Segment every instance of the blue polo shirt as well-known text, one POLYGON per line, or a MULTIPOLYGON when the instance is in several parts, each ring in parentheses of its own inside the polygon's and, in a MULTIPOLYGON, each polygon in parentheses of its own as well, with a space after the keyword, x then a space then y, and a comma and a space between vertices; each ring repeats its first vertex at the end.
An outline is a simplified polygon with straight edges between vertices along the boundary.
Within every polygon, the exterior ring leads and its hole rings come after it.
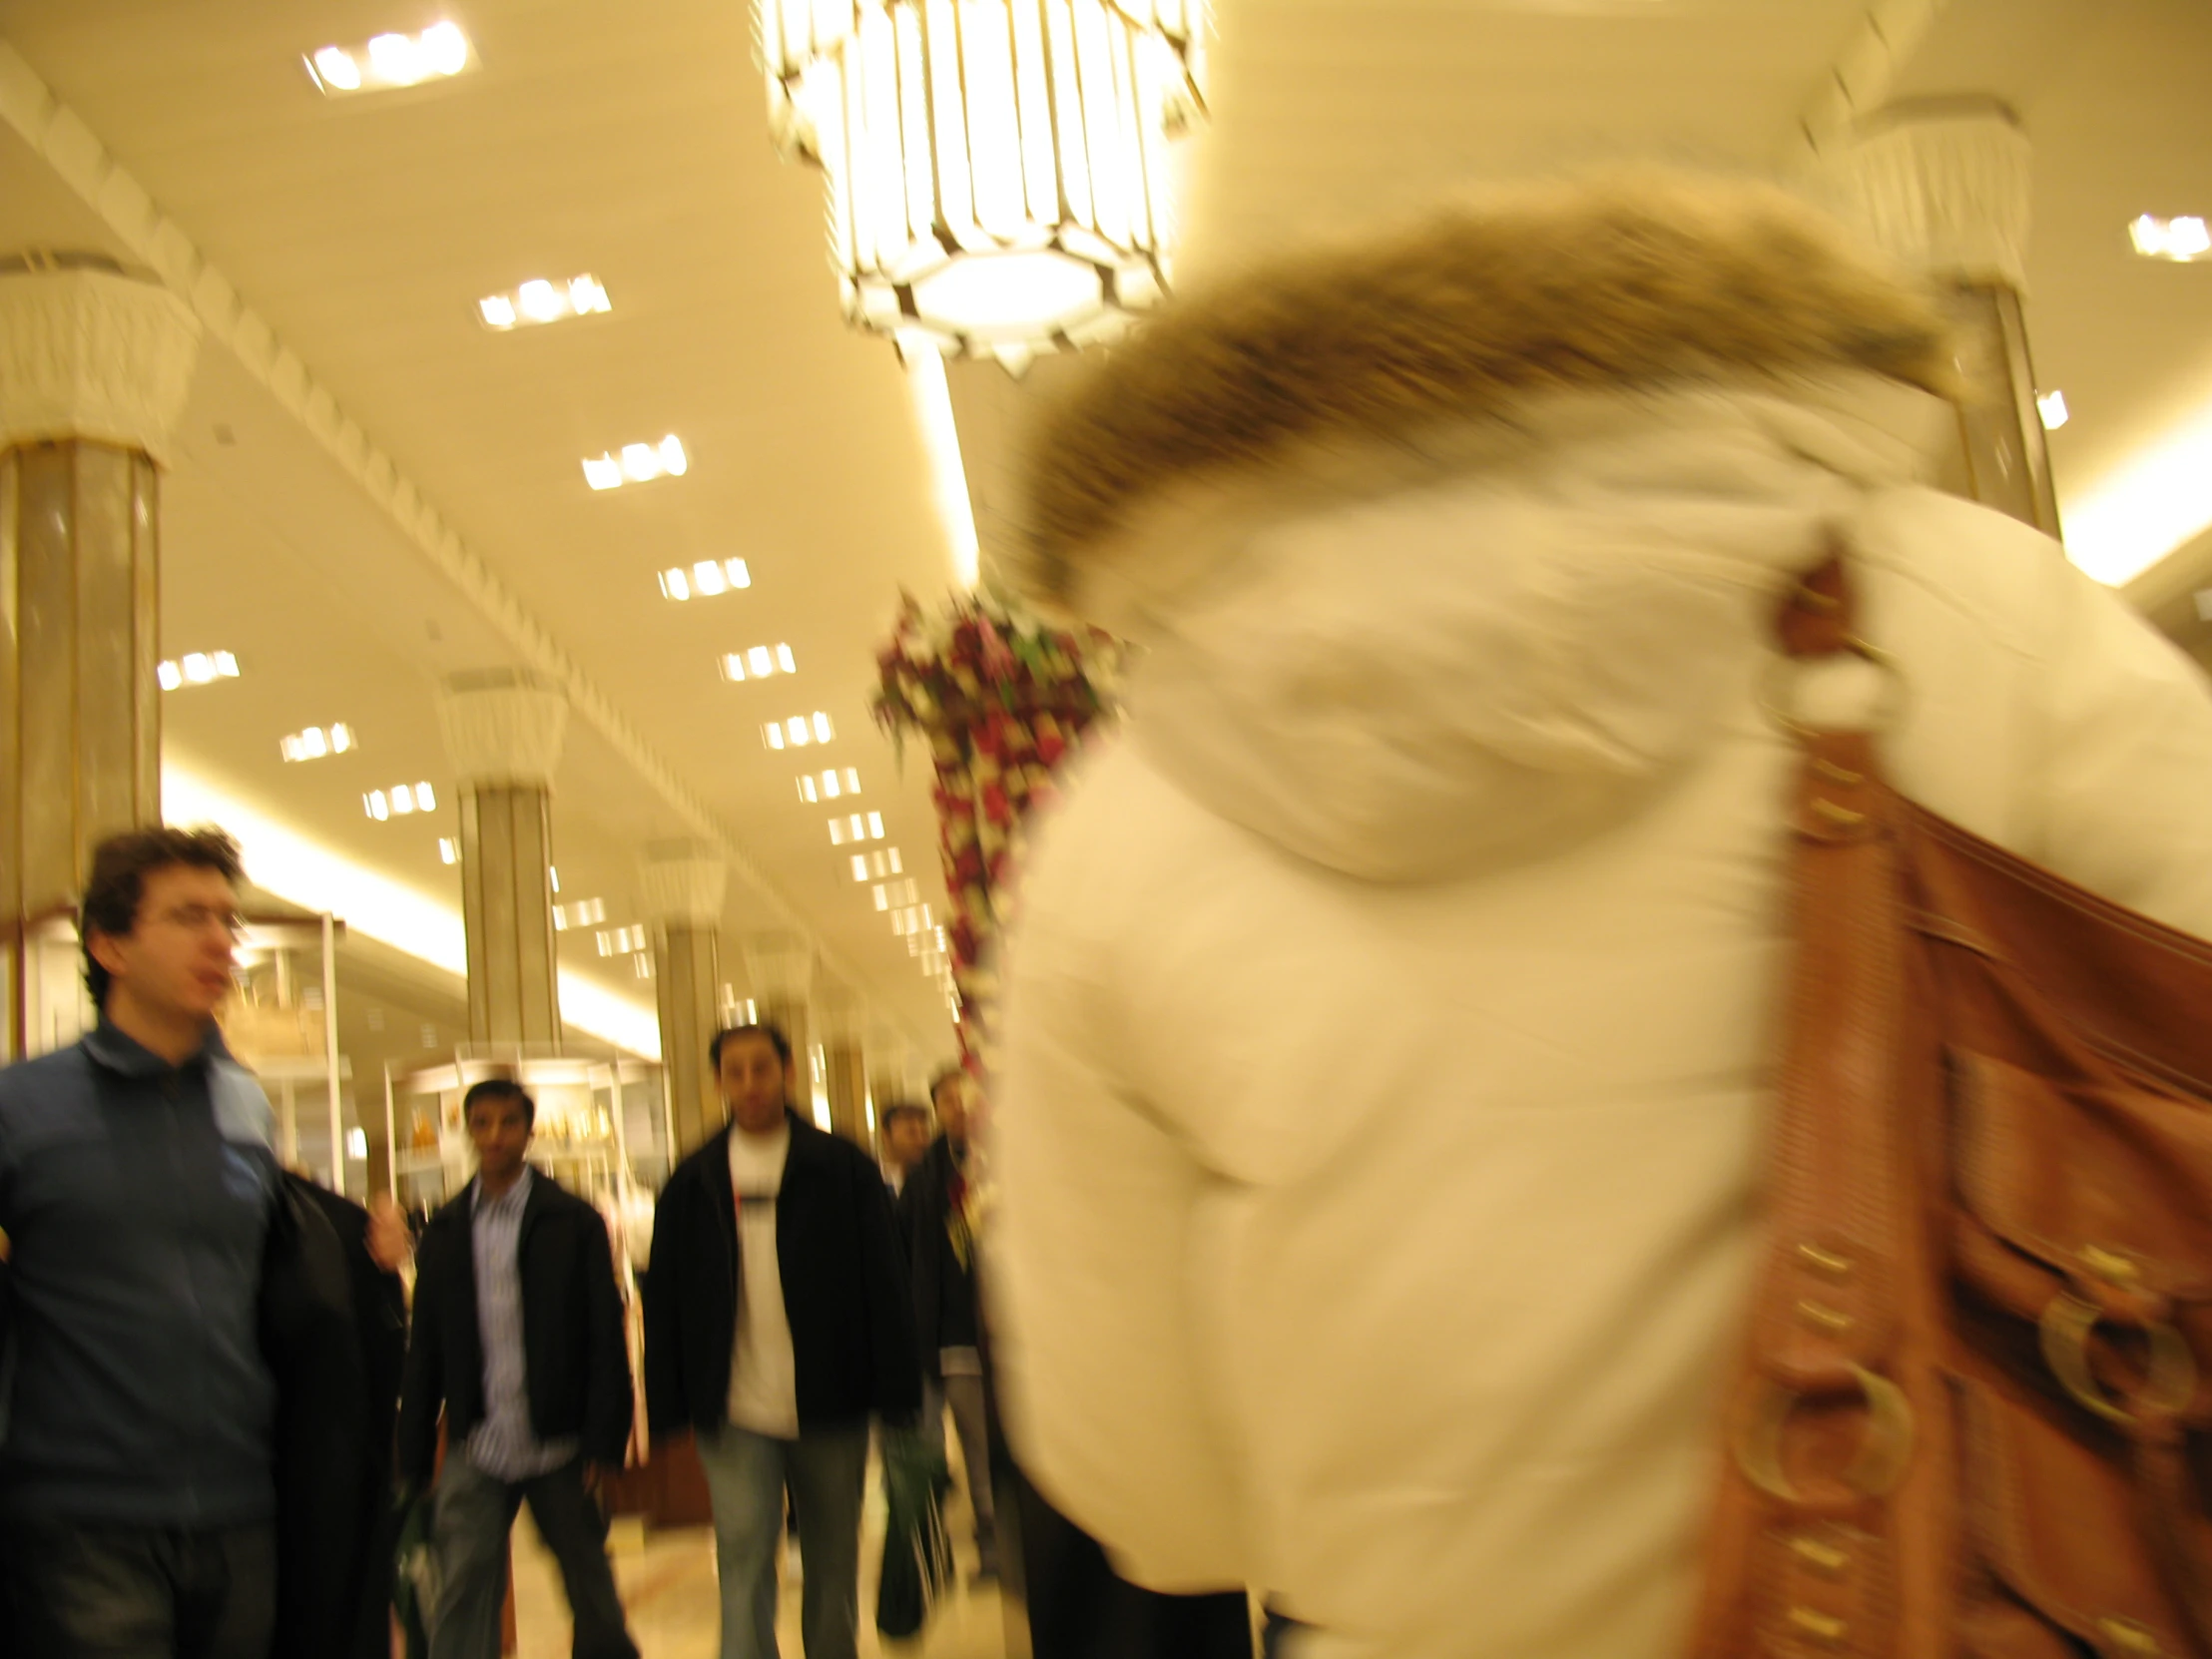
POLYGON ((0 1516, 196 1528, 243 1524, 274 1518, 273 1440, 276 1393, 260 1346, 259 1303, 263 1256, 278 1181, 266 1096, 211 1031, 205 1048, 176 1067, 105 1022, 75 1046, 0 1070, 0 1228, 10 1239, 11 1316, 0 1363, 0 1516))

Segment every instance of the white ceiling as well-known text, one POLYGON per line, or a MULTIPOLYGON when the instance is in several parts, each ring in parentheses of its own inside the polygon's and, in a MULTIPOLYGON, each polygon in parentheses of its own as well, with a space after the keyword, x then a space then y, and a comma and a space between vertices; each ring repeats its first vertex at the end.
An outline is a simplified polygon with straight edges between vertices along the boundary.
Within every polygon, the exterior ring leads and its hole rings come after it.
MULTIPOLYGON (((638 920, 635 858, 649 839, 699 832, 701 814, 761 877, 732 879, 729 935, 800 921, 869 1006, 932 1055, 950 1046, 941 1003, 794 789, 801 758, 856 767, 931 903, 941 903, 926 783, 867 723, 871 656, 904 587, 938 595, 952 578, 906 387, 888 346, 844 329, 825 257, 819 180, 771 153, 743 0, 614 7, 585 0, 340 0, 305 10, 284 0, 0 0, 0 34, 261 315, 505 591, 469 593, 226 344, 210 337, 165 487, 165 644, 237 651, 246 677, 167 699, 172 763, 386 876, 454 906, 458 881, 434 848, 455 828, 432 691, 440 672, 522 660, 526 619, 598 700, 574 721, 554 805, 564 897, 604 896, 610 925, 638 920), (482 72, 407 93, 327 101, 307 81, 300 53, 449 15, 470 33, 482 72), (477 295, 590 271, 613 296, 613 315, 496 335, 475 323, 477 295), (673 430, 693 457, 685 478, 594 496, 578 459, 673 430), (658 596, 657 569, 736 554, 753 566, 753 591, 677 607, 658 596), (731 687, 715 675, 718 652, 783 640, 798 652, 798 678, 731 687), (359 755, 288 768, 277 761, 278 735, 336 719, 360 732, 359 755), (836 719, 837 743, 798 758, 764 750, 760 722, 820 707, 836 719), (442 791, 437 821, 368 822, 360 792, 424 777, 442 791)), ((1338 230, 1471 179, 1633 151, 1785 171, 1800 160, 1795 125, 1866 18, 1862 0, 1219 0, 1210 128, 1191 155, 1189 271, 1234 262, 1281 236, 1338 230)), ((1994 92, 2014 103, 2037 147, 2030 328, 2044 384, 2065 387, 2075 419, 2052 443, 2062 501, 2212 389, 2212 267, 2153 266, 2128 255, 2123 228, 2137 212, 2204 212, 2212 201, 2212 11, 2199 0, 1950 0, 1899 73, 1897 93, 1994 92)), ((27 142, 0 125, 0 251, 32 244, 134 251, 27 142)), ((1027 394, 964 364, 954 383, 986 541, 1010 517, 1008 455, 1027 394)), ((650 1007, 650 987, 570 949, 563 963, 650 1007)))

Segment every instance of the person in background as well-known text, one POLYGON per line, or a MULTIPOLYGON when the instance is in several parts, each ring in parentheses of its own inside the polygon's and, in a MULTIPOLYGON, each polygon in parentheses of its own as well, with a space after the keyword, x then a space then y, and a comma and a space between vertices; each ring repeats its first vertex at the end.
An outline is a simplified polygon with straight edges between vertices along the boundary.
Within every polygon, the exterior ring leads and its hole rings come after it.
POLYGON ((661 1195, 644 1291, 648 1416, 654 1437, 693 1431, 710 1490, 721 1576, 721 1659, 777 1659, 778 1560, 787 1486, 795 1500, 806 1564, 802 1619, 807 1659, 854 1659, 857 1649, 859 1524, 872 1417, 910 1423, 920 1405, 920 1377, 890 1207, 879 1170, 862 1149, 819 1130, 790 1109, 792 1045, 774 1025, 749 1025, 719 1032, 708 1051, 732 1122, 678 1165, 661 1195))
POLYGON ((996 1578, 998 1567, 994 1497, 987 1443, 984 1379, 979 1350, 975 1235, 972 1226, 968 1078, 956 1065, 937 1074, 930 1087, 939 1133, 907 1183, 900 1203, 924 1378, 923 1429, 941 1449, 945 1411, 949 1408, 958 1435, 974 1521, 980 1578, 996 1578))
POLYGON ((1034 598, 1135 643, 1123 731, 1035 835, 1007 955, 993 1102, 992 1331, 1015 1456, 1128 1575, 1158 1589, 1256 1585, 1303 1627, 1287 1643, 1298 1659, 1646 1656, 1676 1645, 1695 1599, 1726 1381, 1755 1266, 1791 910, 1788 809, 1803 758, 1776 710, 1779 615, 1840 554, 1868 641, 1902 684, 1886 724, 1863 681, 1812 676, 1821 721, 1877 726, 1886 772, 1916 803, 2109 899, 2201 936, 2212 935, 2212 704, 2201 671, 2034 528, 1922 483, 1958 450, 1957 351, 1942 299, 1872 264, 1861 240, 1777 189, 1649 171, 1493 194, 1388 235, 1276 259, 1215 289, 1186 288, 1091 369, 1035 439, 1024 584, 1034 598))
POLYGON ((476 1178, 426 1228, 417 1255, 413 1337, 406 1360, 398 1432, 401 1477, 420 1489, 432 1479, 441 1406, 448 1450, 436 1478, 432 1532, 443 1585, 431 1617, 430 1659, 498 1659, 511 1525, 523 1501, 559 1567, 572 1614, 575 1659, 636 1659, 605 1547, 606 1526, 595 1496, 599 1481, 620 1469, 632 1434, 633 1394, 620 1297, 607 1227, 595 1208, 529 1168, 524 1157, 534 1130, 535 1102, 512 1080, 490 1079, 471 1085, 463 1100, 464 1121, 479 1162, 476 1178))
POLYGON ((217 829, 148 828, 113 835, 94 847, 79 925, 96 1026, 78 1043, 0 1071, 0 1231, 9 1239, 0 1305, 0 1647, 26 1659, 130 1655, 230 1659, 353 1652, 388 1434, 397 1289, 388 1272, 405 1254, 396 1223, 280 1173, 271 1145, 275 1118, 258 1083, 227 1051, 213 1016, 231 987, 243 871, 237 843, 217 829))
POLYGON ((879 1115, 883 1147, 883 1160, 887 1170, 886 1183, 895 1204, 901 1201, 914 1172, 926 1155, 933 1138, 929 1110, 917 1104, 901 1101, 885 1107, 879 1115))

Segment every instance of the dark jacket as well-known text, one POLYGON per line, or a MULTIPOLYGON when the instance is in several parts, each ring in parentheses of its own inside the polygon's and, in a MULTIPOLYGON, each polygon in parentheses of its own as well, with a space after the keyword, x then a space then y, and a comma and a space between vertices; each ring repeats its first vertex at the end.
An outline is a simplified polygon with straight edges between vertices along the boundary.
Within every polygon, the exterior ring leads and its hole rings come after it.
MULTIPOLYGON (((920 1405, 920 1375, 907 1292, 885 1188, 875 1164, 858 1148, 792 1116, 789 1156, 777 1201, 776 1227, 780 1275, 794 1347, 798 1411, 802 1429, 849 1426, 876 1414, 895 1419, 913 1417, 920 1405)), ((648 1416, 654 1436, 725 1424, 737 1326, 739 1247, 726 1129, 679 1163, 658 1201, 651 1261, 643 1287, 648 1416)))
POLYGON ((276 1462, 278 1561, 276 1659, 388 1659, 391 1562, 395 1527, 390 1497, 393 1431, 406 1332, 405 1298, 398 1278, 379 1269, 366 1252, 367 1211, 302 1179, 284 1175, 271 1224, 261 1288, 262 1346, 276 1385, 276 1462))
MULTIPOLYGON (((517 1238, 528 1398, 532 1430, 542 1440, 577 1438, 585 1459, 620 1465, 629 1441, 635 1405, 622 1309, 607 1227, 595 1208, 534 1171, 517 1238)), ((473 1181, 431 1219, 418 1247, 413 1333, 406 1360, 398 1426, 398 1467, 403 1478, 421 1485, 433 1475, 441 1404, 449 1443, 457 1448, 484 1418, 483 1372, 474 1266, 473 1181)))
POLYGON ((949 1229, 952 1190, 961 1173, 947 1140, 940 1136, 910 1176, 902 1195, 899 1213, 911 1286, 915 1328, 923 1370, 932 1380, 939 1377, 941 1348, 977 1346, 978 1319, 972 1248, 965 1264, 958 1258, 949 1229))

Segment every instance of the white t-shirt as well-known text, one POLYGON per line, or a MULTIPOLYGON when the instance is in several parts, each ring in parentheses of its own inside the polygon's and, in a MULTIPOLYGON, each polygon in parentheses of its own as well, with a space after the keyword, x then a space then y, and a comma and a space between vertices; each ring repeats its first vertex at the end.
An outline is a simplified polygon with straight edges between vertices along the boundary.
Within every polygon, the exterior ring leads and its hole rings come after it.
POLYGON ((736 1202, 741 1271, 738 1314, 728 1404, 730 1422, 754 1432, 780 1438, 796 1438, 799 1432, 795 1356, 781 1282, 777 1237, 777 1203, 790 1147, 789 1125, 780 1125, 771 1136, 754 1137, 734 1128, 729 1138, 731 1177, 736 1202))

